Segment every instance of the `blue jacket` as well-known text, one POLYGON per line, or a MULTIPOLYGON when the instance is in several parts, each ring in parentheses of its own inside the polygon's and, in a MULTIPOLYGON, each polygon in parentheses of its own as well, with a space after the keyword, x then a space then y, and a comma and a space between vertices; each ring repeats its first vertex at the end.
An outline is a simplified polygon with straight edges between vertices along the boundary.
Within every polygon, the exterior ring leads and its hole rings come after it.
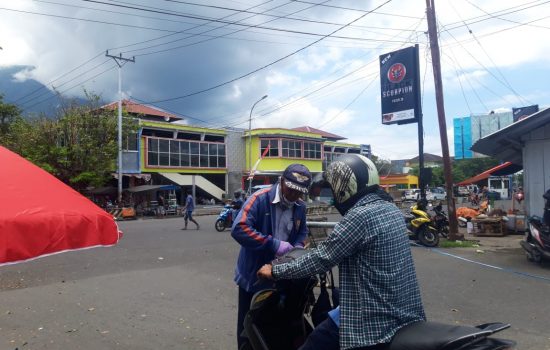
MULTIPOLYGON (((235 282, 242 288, 249 292, 253 292, 263 289, 265 285, 253 286, 257 279, 256 273, 260 267, 272 261, 280 244, 279 240, 273 237, 276 219, 276 209, 273 203, 277 187, 277 183, 271 187, 260 190, 251 195, 246 201, 233 224, 231 235, 241 246, 235 272, 235 282)), ((303 244, 307 234, 306 217, 306 207, 304 202, 300 200, 295 203, 293 210, 294 224, 288 240, 291 245, 303 244)))

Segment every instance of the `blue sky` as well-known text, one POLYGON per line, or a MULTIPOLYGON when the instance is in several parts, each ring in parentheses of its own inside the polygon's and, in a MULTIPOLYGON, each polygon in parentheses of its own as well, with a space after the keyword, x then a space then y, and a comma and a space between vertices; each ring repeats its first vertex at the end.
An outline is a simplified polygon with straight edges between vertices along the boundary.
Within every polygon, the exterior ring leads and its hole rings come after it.
MULTIPOLYGON (((322 1, 252 0, 230 1, 164 1, 134 0, 118 1, 18 0, 4 3, 0 12, 0 66, 25 65, 33 67, 14 74, 14 81, 34 79, 67 95, 81 96, 84 89, 98 93, 107 101, 117 99, 117 73, 113 61, 105 58, 105 50, 126 56, 136 55, 136 62, 123 67, 123 90, 126 97, 137 99, 185 116, 189 124, 217 127, 231 126, 247 128, 251 106, 265 94, 269 96, 254 108, 253 127, 294 127, 308 125, 347 137, 349 142, 371 144, 374 153, 386 159, 411 158, 418 154, 416 125, 381 125, 378 55, 418 43, 420 48, 426 152, 441 154, 430 57, 426 53, 427 45, 425 11, 425 1, 322 1)), ((486 1, 458 0, 435 2, 439 25, 446 118, 451 156, 453 152, 452 117, 505 110, 530 104, 549 105, 550 49, 550 3, 545 1, 486 1)), ((22 96, 18 102, 24 108, 40 100, 32 96, 22 96)))

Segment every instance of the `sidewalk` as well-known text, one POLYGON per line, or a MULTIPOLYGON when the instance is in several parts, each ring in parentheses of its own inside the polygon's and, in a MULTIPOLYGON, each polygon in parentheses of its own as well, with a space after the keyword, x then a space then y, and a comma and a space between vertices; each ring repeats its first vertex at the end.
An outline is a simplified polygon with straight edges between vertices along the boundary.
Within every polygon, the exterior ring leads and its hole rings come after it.
POLYGON ((476 236, 472 234, 468 234, 466 231, 466 228, 459 228, 459 234, 464 235, 465 240, 471 241, 475 241, 479 242, 480 249, 485 250, 495 251, 501 249, 512 249, 521 248, 520 243, 524 236, 523 233, 516 232, 512 232, 504 236, 476 236))

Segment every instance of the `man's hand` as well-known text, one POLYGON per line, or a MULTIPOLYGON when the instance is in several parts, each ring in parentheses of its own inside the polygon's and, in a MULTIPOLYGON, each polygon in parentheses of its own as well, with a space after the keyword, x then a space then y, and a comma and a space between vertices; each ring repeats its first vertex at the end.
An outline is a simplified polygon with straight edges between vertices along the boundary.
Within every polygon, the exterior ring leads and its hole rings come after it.
POLYGON ((292 244, 289 243, 285 241, 280 241, 280 245, 279 245, 278 249, 275 254, 276 257, 279 257, 285 254, 293 248, 292 244))
POLYGON ((259 279, 271 280, 273 279, 272 272, 272 265, 270 264, 265 264, 258 270, 257 275, 259 279))

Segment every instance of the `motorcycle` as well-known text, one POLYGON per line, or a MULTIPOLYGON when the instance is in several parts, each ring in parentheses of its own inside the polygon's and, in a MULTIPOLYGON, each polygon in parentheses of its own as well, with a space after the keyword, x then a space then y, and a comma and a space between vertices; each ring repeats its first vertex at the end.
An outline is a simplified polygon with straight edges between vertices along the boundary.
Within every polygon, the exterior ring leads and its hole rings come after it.
POLYGON ((449 232, 449 223, 448 218, 445 212, 443 211, 441 202, 438 205, 433 208, 433 210, 435 214, 433 218, 432 217, 433 225, 438 233, 445 238, 448 238, 449 232))
POLYGON ((521 246, 525 250, 528 260, 533 262, 540 263, 544 260, 550 260, 550 188, 542 195, 545 201, 544 214, 542 219, 537 216, 530 217, 528 221, 529 227, 525 234, 524 240, 520 242, 521 246))
POLYGON ((536 216, 529 217, 528 224, 529 228, 526 231, 524 239, 520 243, 526 254, 528 260, 536 263, 540 263, 544 260, 550 260, 550 228, 546 225, 544 225, 540 217, 536 216))
POLYGON ((231 227, 231 226, 233 222, 233 207, 230 205, 226 204, 218 216, 215 223, 215 228, 218 232, 222 232, 223 231, 227 228, 231 227))
POLYGON ((433 224, 430 216, 419 202, 416 205, 412 206, 409 214, 405 215, 405 221, 407 228, 407 233, 410 239, 420 242, 423 245, 429 247, 434 247, 439 245, 439 236, 437 231, 433 224))
MULTIPOLYGON (((313 289, 317 283, 317 277, 308 277, 303 279, 279 281, 275 282, 275 288, 266 289, 256 293, 252 300, 250 309, 245 318, 243 335, 249 340, 238 350, 289 350, 298 349, 312 331, 313 327, 306 316, 315 303, 313 289)), ((514 341, 490 337, 494 334, 510 327, 507 323, 488 323, 475 326, 451 325, 429 321, 419 321, 403 327, 396 334, 391 342, 390 350, 399 350, 421 349, 426 350, 499 350, 512 349, 517 345, 514 341)), ((283 263, 297 258, 306 252, 304 249, 294 249, 281 258, 277 259, 273 264, 283 263)))

